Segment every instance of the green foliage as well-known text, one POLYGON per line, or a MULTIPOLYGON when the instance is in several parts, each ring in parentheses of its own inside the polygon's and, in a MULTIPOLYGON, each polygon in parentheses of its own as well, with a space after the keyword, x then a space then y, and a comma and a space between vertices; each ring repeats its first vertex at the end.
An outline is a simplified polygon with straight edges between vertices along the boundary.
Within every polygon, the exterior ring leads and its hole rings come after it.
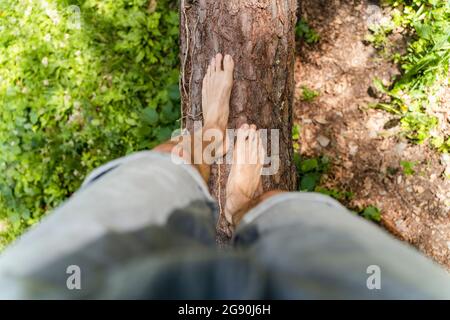
POLYGON ((13 228, 14 221, 10 222, 9 219, 5 218, 4 219, 0 219, 0 252, 11 242, 15 239, 18 233, 24 231, 22 226, 17 229, 13 228))
POLYGON ((321 94, 317 91, 309 88, 305 86, 302 86, 302 93, 301 100, 306 102, 310 102, 320 95, 321 94))
POLYGON ((404 176, 405 175, 413 175, 415 174, 415 170, 414 169, 416 165, 416 163, 408 161, 401 161, 400 164, 402 168, 404 176))
POLYGON ((299 124, 294 124, 292 132, 292 137, 294 150, 296 153, 299 152, 300 148, 299 139, 300 141, 301 128, 299 124))
MULTIPOLYGON (((354 195, 351 191, 343 191, 332 188, 332 189, 321 187, 320 184, 322 176, 330 170, 330 160, 325 156, 314 158, 302 158, 298 153, 294 153, 294 162, 296 166, 298 178, 300 182, 299 191, 304 192, 317 192, 332 197, 337 200, 343 202, 353 199, 354 195)), ((381 212, 376 206, 370 206, 361 210, 353 211, 354 213, 377 223, 381 221, 381 212)))
POLYGON ((319 158, 303 159, 298 153, 294 153, 294 162, 296 166, 297 170, 298 176, 300 183, 299 191, 307 191, 311 192, 316 190, 316 188, 320 181, 322 175, 329 170, 329 159, 325 156, 319 158))
POLYGON ((388 53, 387 48, 389 45, 389 41, 388 37, 394 29, 395 25, 393 25, 392 21, 387 21, 383 24, 375 24, 369 26, 370 34, 366 35, 366 41, 371 43, 375 48, 381 51, 386 54, 388 53))
MULTIPOLYGON (((414 35, 409 43, 407 52, 403 57, 397 54, 393 56, 394 60, 399 63, 403 71, 402 75, 387 89, 379 82, 375 83, 381 91, 391 96, 391 104, 381 104, 379 107, 403 116, 401 123, 408 137, 418 143, 422 143, 431 137, 431 131, 437 126, 438 121, 428 110, 438 103, 436 95, 440 87, 444 86, 448 77, 450 56, 450 2, 442 0, 385 0, 383 4, 393 6, 391 22, 386 26, 379 27, 372 36, 372 41, 376 47, 386 39, 382 38, 396 27, 403 27, 414 35)), ((431 140, 432 145, 443 152, 450 152, 450 137, 435 133, 431 140)))
POLYGON ((6 219, 11 228, 0 236, 9 241, 26 227, 36 222, 42 215, 58 205, 76 190, 88 172, 107 161, 136 151, 150 148, 169 137, 179 117, 178 63, 178 16, 174 1, 158 0, 154 9, 147 0, 67 0, 27 1, 1 0, 0 5, 0 168, 0 221, 6 219), (76 14, 75 5, 81 9, 78 19, 76 14))
POLYGON ((430 131, 437 126, 438 122, 436 118, 421 112, 406 112, 401 120, 401 126, 405 131, 408 138, 419 143, 423 143, 427 139, 430 137, 430 131))
POLYGON ((367 207, 359 213, 360 215, 368 220, 373 221, 379 223, 381 220, 381 213, 379 209, 377 207, 373 206, 368 206, 370 207, 367 207))
POLYGON ((301 18, 298 22, 295 30, 297 38, 299 39, 303 39, 306 43, 310 44, 314 44, 319 42, 320 40, 320 36, 314 29, 310 27, 307 21, 303 18, 301 18))
POLYGON ((342 191, 334 188, 330 189, 321 187, 316 187, 315 191, 331 197, 339 201, 347 201, 353 199, 354 195, 354 193, 349 191, 342 191))
POLYGON ((377 30, 373 33, 366 36, 366 41, 370 42, 373 46, 375 48, 380 50, 384 48, 386 45, 388 41, 388 33, 386 30, 382 29, 381 30, 377 30))
POLYGON ((325 156, 314 158, 302 158, 298 153, 294 153, 294 160, 297 170, 298 179, 300 182, 299 191, 316 192, 330 196, 339 201, 345 201, 353 199, 353 193, 351 192, 334 189, 330 189, 319 186, 322 176, 330 170, 330 160, 325 156))

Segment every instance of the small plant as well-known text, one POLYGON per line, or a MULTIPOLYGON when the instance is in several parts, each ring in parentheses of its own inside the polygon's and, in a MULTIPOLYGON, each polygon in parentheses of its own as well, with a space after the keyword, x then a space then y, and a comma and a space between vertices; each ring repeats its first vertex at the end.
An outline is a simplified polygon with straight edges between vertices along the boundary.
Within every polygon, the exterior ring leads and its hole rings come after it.
POLYGON ((307 21, 303 18, 301 18, 297 24, 296 29, 296 35, 299 39, 303 39, 306 43, 310 44, 314 44, 319 42, 320 40, 320 36, 314 29, 310 27, 307 21))
POLYGON ((339 201, 346 201, 350 200, 354 197, 354 193, 349 191, 342 191, 334 188, 330 189, 321 187, 316 187, 315 191, 325 195, 331 196, 333 198, 339 201))
POLYGON ((316 158, 304 159, 297 153, 294 156, 294 160, 299 178, 300 184, 299 191, 306 191, 311 192, 316 191, 316 188, 319 183, 322 176, 325 173, 329 170, 329 159, 325 156, 316 158))
POLYGON ((332 188, 331 189, 322 187, 319 186, 322 176, 329 171, 330 164, 330 160, 325 156, 314 158, 304 159, 297 153, 295 153, 294 158, 300 183, 299 187, 299 191, 310 192, 316 192, 330 196, 339 201, 347 201, 353 199, 353 193, 332 188))
POLYGON ((0 252, 10 243, 16 238, 18 232, 19 233, 20 233, 24 231, 24 227, 20 225, 20 220, 19 223, 5 219, 0 219, 0 252), (16 226, 12 225, 15 223, 16 226))
POLYGON ((302 93, 301 100, 306 102, 310 102, 320 95, 321 94, 317 91, 309 88, 305 86, 302 86, 302 93))
POLYGON ((377 26, 369 26, 370 34, 366 35, 365 40, 370 43, 371 43, 373 47, 377 49, 382 51, 383 53, 387 53, 387 48, 389 45, 389 39, 388 37, 390 33, 392 33, 393 29, 391 25, 381 25, 377 26))
POLYGON ((414 166, 415 168, 416 163, 408 161, 401 161, 400 164, 401 164, 404 175, 410 176, 415 174, 414 166))
POLYGON ((450 2, 442 0, 384 0, 382 4, 391 6, 391 24, 387 26, 372 27, 373 34, 368 39, 379 49, 384 47, 387 34, 396 28, 402 28, 412 35, 408 44, 407 53, 403 56, 397 53, 392 55, 392 60, 400 65, 403 72, 392 84, 386 87, 382 85, 380 81, 375 81, 375 86, 390 98, 389 103, 381 103, 377 107, 402 116, 401 124, 406 136, 414 142, 419 143, 430 141, 431 145, 445 154, 450 151, 450 137, 434 130, 439 123, 438 119, 429 112, 430 107, 438 103, 437 94, 440 88, 446 85, 448 78, 450 55, 450 2))
POLYGON ((300 145, 299 143, 301 128, 299 124, 295 124, 293 127, 292 133, 292 137, 293 143, 294 152, 298 153, 300 149, 300 145))
MULTIPOLYGON (((314 158, 302 158, 298 153, 294 153, 294 160, 297 170, 298 177, 300 182, 299 191, 304 192, 317 192, 331 197, 339 201, 348 201, 352 199, 354 195, 353 192, 340 190, 332 188, 331 189, 318 186, 323 175, 324 174, 329 171, 330 164, 330 160, 325 156, 314 158)), ((369 206, 364 209, 352 212, 369 220, 379 223, 381 220, 381 212, 376 206, 369 206)))
POLYGON ((373 206, 369 206, 367 207, 358 214, 360 215, 366 219, 372 221, 379 223, 381 220, 381 212, 377 207, 373 206))
POLYGON ((179 20, 175 1, 161 0, 149 11, 149 0, 82 0, 78 1, 58 0, 47 1, 33 0, 22 1, 0 0, 0 221, 7 221, 7 232, 1 232, 0 243, 4 245, 39 220, 41 216, 56 207, 76 190, 89 172, 108 161, 141 150, 150 149, 170 136, 172 130, 178 127, 180 97, 178 88, 179 72, 178 42, 179 38, 179 20), (72 12, 68 10, 76 4, 80 8, 79 26, 74 25, 72 12))

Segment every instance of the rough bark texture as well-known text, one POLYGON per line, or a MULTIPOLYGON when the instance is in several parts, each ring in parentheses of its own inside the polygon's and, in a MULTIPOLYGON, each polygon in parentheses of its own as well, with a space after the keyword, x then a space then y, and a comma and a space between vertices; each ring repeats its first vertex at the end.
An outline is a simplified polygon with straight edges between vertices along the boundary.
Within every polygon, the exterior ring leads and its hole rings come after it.
MULTIPOLYGON (((201 120, 201 98, 202 80, 209 62, 216 53, 230 54, 235 61, 236 67, 234 76, 235 80, 232 95, 229 128, 236 128, 246 122, 256 124, 259 128, 280 129, 280 169, 276 175, 263 177, 264 191, 275 189, 293 190, 296 185, 295 169, 292 161, 293 153, 291 133, 292 127, 292 111, 294 86, 295 38, 296 11, 297 7, 297 0, 181 0, 181 57, 182 71, 180 87, 182 95, 183 125, 192 130, 194 120, 201 120)), ((213 166, 210 184, 211 193, 219 200, 220 208, 224 207, 226 181, 230 167, 224 164, 219 166, 213 166)), ((223 217, 218 225, 219 241, 226 239, 223 232, 227 227, 223 217)))

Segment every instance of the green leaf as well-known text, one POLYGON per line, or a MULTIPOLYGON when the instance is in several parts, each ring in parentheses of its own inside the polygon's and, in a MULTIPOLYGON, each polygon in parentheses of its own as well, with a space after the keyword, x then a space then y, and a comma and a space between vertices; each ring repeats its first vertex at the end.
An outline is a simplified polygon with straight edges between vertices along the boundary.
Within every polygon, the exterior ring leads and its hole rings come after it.
POLYGON ((300 191, 304 191, 313 192, 315 189, 320 179, 320 177, 321 175, 317 173, 309 173, 302 177, 300 185, 300 191))
POLYGON ((142 114, 143 118, 144 121, 150 125, 153 126, 157 124, 159 119, 159 116, 156 110, 152 108, 148 107, 147 108, 143 110, 142 114))
POLYGON ((302 95, 301 97, 302 101, 309 102, 313 101, 314 99, 320 95, 321 94, 317 91, 309 88, 305 86, 302 86, 302 95))
POLYGON ((381 92, 387 94, 389 94, 389 92, 385 87, 381 80, 379 78, 375 78, 373 81, 373 83, 376 89, 381 92))
POLYGON ((169 96, 171 100, 176 101, 180 101, 180 93, 179 86, 177 85, 172 85, 174 86, 169 87, 169 96))
POLYGON ((301 129, 299 124, 295 124, 293 127, 292 132, 292 139, 295 140, 295 141, 300 139, 300 133, 301 129))
POLYGON ((136 58, 136 62, 138 63, 142 61, 145 56, 145 52, 144 51, 140 51, 137 56, 136 58))
POLYGON ((401 161, 400 163, 403 169, 403 173, 406 175, 414 175, 415 173, 414 168, 416 164, 414 162, 406 161, 401 161))
POLYGON ((424 24, 420 23, 416 23, 415 25, 415 29, 418 35, 423 38, 426 39, 430 39, 433 31, 431 26, 429 25, 424 24))
POLYGON ((157 134, 157 140, 161 142, 169 140, 171 136, 173 129, 169 127, 163 127, 162 129, 161 127, 157 134))
POLYGON ((124 121, 131 126, 136 126, 137 124, 136 120, 135 120, 131 118, 128 118, 124 121))
POLYGON ((370 207, 365 208, 361 215, 365 218, 376 222, 380 222, 381 220, 381 214, 380 210, 376 207, 372 206, 368 206, 370 207))
POLYGON ((33 125, 37 123, 38 119, 38 116, 36 112, 30 112, 30 120, 33 125))
POLYGON ((311 159, 304 160, 301 164, 301 172, 305 173, 318 169, 319 165, 318 160, 315 158, 311 159))

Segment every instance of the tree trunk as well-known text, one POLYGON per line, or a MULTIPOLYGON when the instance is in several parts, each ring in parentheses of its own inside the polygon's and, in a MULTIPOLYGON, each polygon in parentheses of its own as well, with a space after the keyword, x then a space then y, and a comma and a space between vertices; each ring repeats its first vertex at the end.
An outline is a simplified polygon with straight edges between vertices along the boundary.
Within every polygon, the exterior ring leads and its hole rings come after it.
MULTIPOLYGON (((294 190, 296 185, 296 176, 293 162, 292 129, 292 111, 294 88, 295 33, 297 0, 181 0, 181 76, 180 87, 182 98, 183 126, 192 129, 194 121, 201 120, 201 103, 202 81, 211 58, 217 53, 230 54, 235 62, 234 86, 232 93, 229 128, 236 128, 246 122, 255 124, 260 128, 279 130, 279 150, 280 166, 278 172, 274 175, 263 177, 264 191, 276 189, 294 190)), ((224 206, 226 181, 230 168, 225 164, 213 166, 210 184, 210 191, 218 200, 221 211, 224 206)), ((218 227, 219 241, 227 239, 223 232, 227 227, 222 214, 218 227)), ((270 156, 276 156, 273 149, 270 156)))

